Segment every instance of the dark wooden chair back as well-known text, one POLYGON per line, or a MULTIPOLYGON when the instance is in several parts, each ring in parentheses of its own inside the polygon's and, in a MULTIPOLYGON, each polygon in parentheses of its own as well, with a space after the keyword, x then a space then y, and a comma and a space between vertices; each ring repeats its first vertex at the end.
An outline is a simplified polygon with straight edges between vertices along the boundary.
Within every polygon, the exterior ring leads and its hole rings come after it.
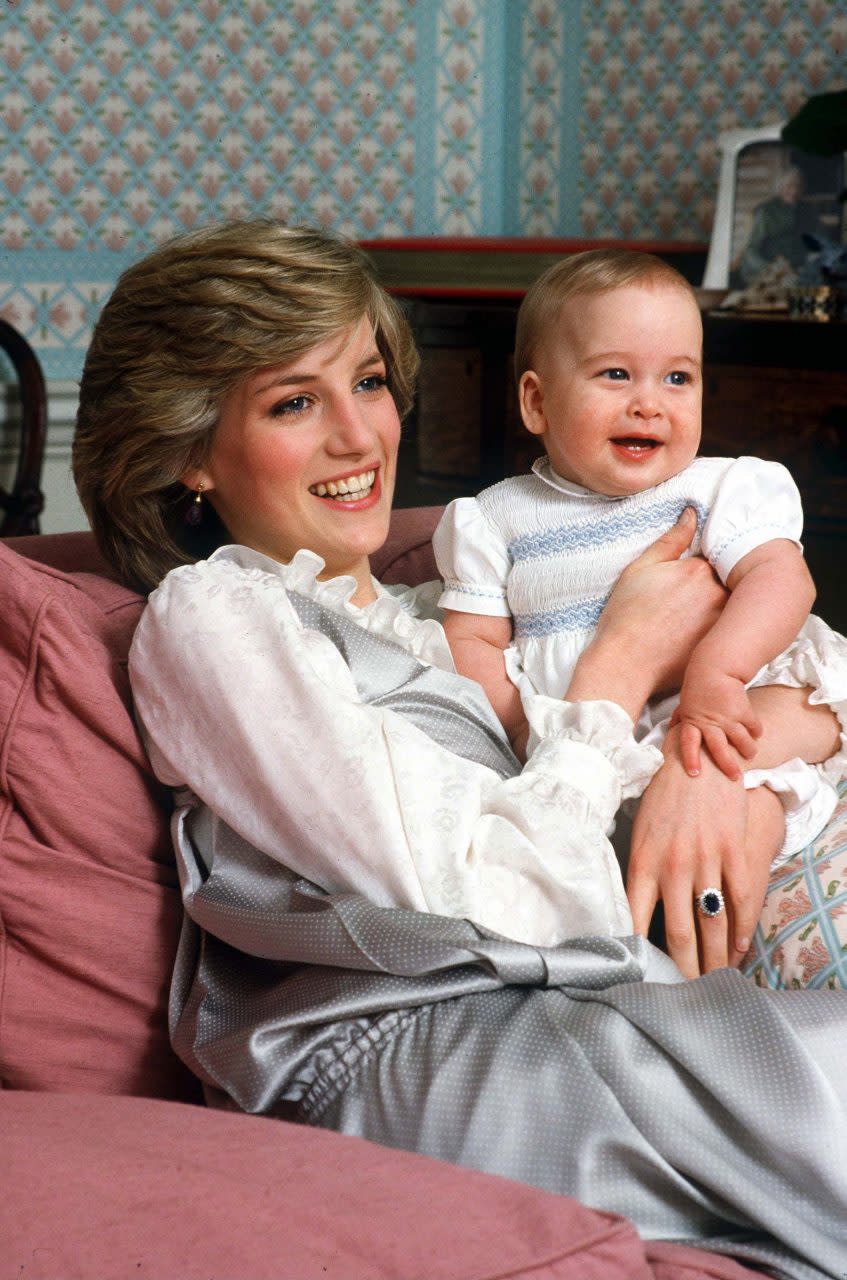
POLYGON ((14 536, 40 533, 39 517, 44 505, 44 496, 40 486, 46 440, 47 420, 47 398, 45 382, 38 358, 26 339, 10 324, 0 318, 0 347, 10 360, 17 376, 20 402, 20 442, 16 469, 11 491, 0 488, 0 536, 14 536))

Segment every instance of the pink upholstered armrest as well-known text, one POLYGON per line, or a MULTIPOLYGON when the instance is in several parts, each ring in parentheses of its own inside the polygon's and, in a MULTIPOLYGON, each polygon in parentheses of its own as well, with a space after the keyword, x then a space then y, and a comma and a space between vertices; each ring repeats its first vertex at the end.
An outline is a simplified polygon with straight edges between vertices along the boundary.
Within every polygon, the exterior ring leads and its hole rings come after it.
POLYGON ((677 1246, 659 1245, 656 1259, 629 1222, 534 1188, 336 1134, 276 1121, 151 1100, 0 1092, 0 1130, 3 1134, 4 1195, 0 1200, 0 1251, 8 1274, 35 1280, 99 1280, 107 1276, 139 1276, 149 1280, 207 1280, 212 1276, 264 1280, 497 1280, 753 1280, 752 1273, 728 1259, 677 1246))
POLYGON ((86 572, 112 577, 110 569, 98 548, 93 533, 86 531, 24 536, 5 540, 10 549, 21 555, 66 572, 86 572))
MULTIPOLYGON (((429 542, 443 510, 442 506, 396 509, 392 514, 389 536, 384 546, 371 558, 375 576, 389 583, 415 585, 438 576, 429 542)), ((66 572, 87 572, 112 577, 111 573, 96 544, 93 534, 89 532, 74 532, 61 534, 29 536, 5 540, 8 546, 19 554, 66 572)))

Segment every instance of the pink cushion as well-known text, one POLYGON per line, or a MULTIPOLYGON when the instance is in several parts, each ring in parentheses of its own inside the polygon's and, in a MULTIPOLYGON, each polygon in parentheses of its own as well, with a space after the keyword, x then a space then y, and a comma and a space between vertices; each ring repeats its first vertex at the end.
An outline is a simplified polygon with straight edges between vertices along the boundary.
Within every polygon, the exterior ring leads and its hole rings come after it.
POLYGON ((125 657, 143 602, 138 596, 98 576, 64 573, 27 561, 0 544, 0 885, 2 991, 0 1009, 0 1080, 12 1088, 140 1093, 171 1097, 196 1097, 196 1087, 169 1047, 165 1016, 167 987, 179 927, 180 905, 168 831, 168 800, 150 772, 131 717, 125 657))
POLYGON ((68 533, 22 536, 6 540, 6 545, 20 555, 68 572, 87 572, 112 577, 110 568, 99 550, 93 534, 89 531, 77 531, 68 533))
POLYGON ((444 508, 439 506, 395 510, 392 514, 391 525, 386 543, 371 559, 373 574, 385 583, 413 585, 432 580, 438 576, 431 544, 432 535, 444 508))
POLYGON ((93 1280, 118 1275, 205 1280, 210 1276, 276 1280, 425 1280, 650 1280, 693 1280, 707 1276, 741 1280, 752 1274, 726 1260, 697 1252, 659 1245, 663 1269, 654 1273, 635 1229, 626 1221, 526 1186, 350 1138, 270 1120, 141 1099, 0 1094, 0 1128, 3 1134, 4 1195, 0 1200, 0 1235, 7 1272, 34 1280, 93 1280))
MULTIPOLYGON (((132 720, 125 664, 131 635, 143 605, 142 598, 103 576, 103 560, 90 532, 9 540, 0 544, 0 992, 0 1082, 11 1088, 147 1094, 155 1097, 197 1098, 199 1088, 170 1050, 166 1025, 167 989, 179 930, 180 904, 167 824, 169 800, 151 775, 132 720)), ((395 577, 417 580, 434 572, 429 542, 440 508, 396 513, 382 562, 395 577)))

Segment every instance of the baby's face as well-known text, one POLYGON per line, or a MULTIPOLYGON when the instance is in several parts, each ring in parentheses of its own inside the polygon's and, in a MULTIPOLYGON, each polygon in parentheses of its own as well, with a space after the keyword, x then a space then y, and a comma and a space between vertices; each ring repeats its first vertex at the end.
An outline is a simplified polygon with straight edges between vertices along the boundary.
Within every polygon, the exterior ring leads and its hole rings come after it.
POLYGON ((685 290, 666 283, 644 282, 570 300, 563 308, 555 329, 538 352, 536 369, 521 379, 521 407, 527 429, 542 436, 554 470, 564 478, 607 496, 621 496, 651 488, 683 470, 697 454, 701 430, 702 371, 702 326, 698 306, 685 290))

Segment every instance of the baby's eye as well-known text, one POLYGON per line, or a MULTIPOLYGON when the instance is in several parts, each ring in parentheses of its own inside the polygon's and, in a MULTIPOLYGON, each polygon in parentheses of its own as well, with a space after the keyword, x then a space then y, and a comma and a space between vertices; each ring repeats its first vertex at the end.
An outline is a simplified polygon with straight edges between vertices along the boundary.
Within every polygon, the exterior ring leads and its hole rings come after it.
POLYGON ((356 389, 365 392, 374 392, 382 390, 388 384, 385 375, 380 373, 374 373, 367 375, 361 379, 357 385, 356 389))
POLYGON ((629 375, 625 369, 618 367, 614 367, 608 369, 602 370, 600 376, 615 381, 623 381, 627 380, 629 375))
POLYGON ((286 400, 280 401, 274 404, 269 411, 270 415, 274 417, 299 414, 303 412, 308 408, 310 401, 308 396, 301 394, 286 400))
POLYGON ((684 371, 676 370, 671 372, 666 376, 665 381, 675 386, 684 386, 691 382, 691 375, 684 371))

